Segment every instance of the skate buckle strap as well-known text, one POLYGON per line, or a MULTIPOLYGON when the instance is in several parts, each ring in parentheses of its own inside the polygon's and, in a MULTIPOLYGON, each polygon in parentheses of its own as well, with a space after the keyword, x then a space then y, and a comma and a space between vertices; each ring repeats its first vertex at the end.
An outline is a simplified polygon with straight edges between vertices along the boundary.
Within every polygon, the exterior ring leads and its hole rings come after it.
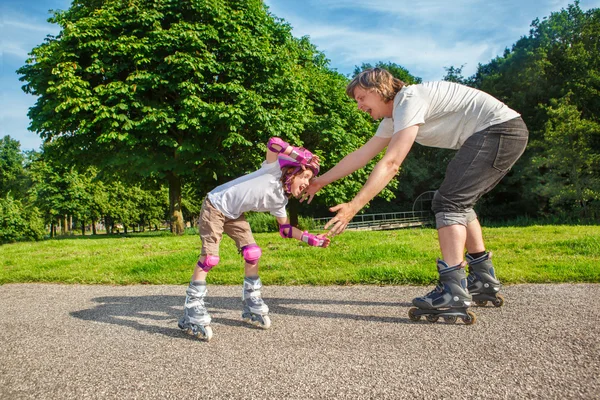
POLYGON ((466 256, 468 264, 471 265, 477 264, 485 261, 492 258, 492 252, 488 252, 485 254, 477 258, 473 258, 468 252, 466 256))

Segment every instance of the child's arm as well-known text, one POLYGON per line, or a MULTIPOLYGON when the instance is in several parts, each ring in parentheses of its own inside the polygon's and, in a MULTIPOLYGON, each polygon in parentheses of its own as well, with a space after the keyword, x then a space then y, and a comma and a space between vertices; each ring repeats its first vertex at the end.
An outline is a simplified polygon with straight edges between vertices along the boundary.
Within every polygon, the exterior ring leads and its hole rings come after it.
POLYGON ((301 164, 306 165, 314 159, 318 165, 319 160, 318 157, 314 156, 311 152, 303 148, 291 146, 280 138, 276 137, 271 137, 266 145, 268 149, 266 159, 269 164, 277 160, 277 155, 280 154, 286 155, 291 157, 301 164))
POLYGON ((293 238, 304 242, 311 246, 322 247, 328 247, 330 243, 330 239, 324 234, 315 235, 311 234, 306 231, 303 232, 297 228, 293 227, 289 224, 289 218, 285 217, 277 217, 277 221, 280 227, 280 234, 282 238, 293 238))

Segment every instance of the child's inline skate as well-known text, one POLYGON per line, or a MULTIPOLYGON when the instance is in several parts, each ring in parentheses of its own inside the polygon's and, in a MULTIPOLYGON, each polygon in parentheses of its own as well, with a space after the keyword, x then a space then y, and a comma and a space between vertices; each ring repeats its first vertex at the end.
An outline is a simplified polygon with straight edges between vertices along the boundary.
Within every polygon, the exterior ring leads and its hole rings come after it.
POLYGON ((476 321, 476 317, 474 313, 467 310, 471 303, 471 297, 467 289, 467 284, 465 270, 465 261, 453 267, 448 266, 443 260, 438 260, 437 265, 439 276, 439 282, 435 289, 423 297, 414 298, 412 302, 416 306, 409 310, 409 318, 413 321, 419 321, 421 316, 425 316, 428 322, 436 322, 441 316, 447 323, 455 323, 457 318, 461 318, 466 325, 471 325, 476 321))
POLYGON ((202 340, 208 341, 212 338, 213 334, 212 328, 210 326, 211 318, 205 307, 204 298, 206 296, 207 290, 206 284, 199 284, 195 282, 191 282, 186 292, 187 293, 184 309, 184 316, 179 320, 178 324, 179 328, 183 330, 190 335, 194 336, 202 340))
POLYGON ((267 329, 271 326, 271 321, 268 315, 269 309, 261 297, 261 293, 262 283, 259 277, 251 278, 246 277, 244 280, 242 302, 243 300, 243 308, 242 317, 244 321, 260 328, 267 329))
POLYGON ((468 290, 477 306, 485 306, 489 300, 496 307, 501 307, 504 303, 504 297, 498 293, 502 285, 496 277, 493 265, 491 259, 492 253, 489 252, 475 259, 468 253, 466 257, 469 266, 468 283, 468 290))

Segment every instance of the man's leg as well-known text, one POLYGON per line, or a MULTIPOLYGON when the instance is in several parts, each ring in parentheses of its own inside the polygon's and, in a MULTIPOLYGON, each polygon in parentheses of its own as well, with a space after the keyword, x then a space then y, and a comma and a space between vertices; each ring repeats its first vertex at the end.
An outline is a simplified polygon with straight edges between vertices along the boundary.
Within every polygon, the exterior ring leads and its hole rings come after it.
POLYGON ((485 252, 485 247, 482 233, 482 229, 478 219, 475 219, 467 225, 466 230, 467 235, 466 238, 466 249, 469 254, 475 254, 485 252))

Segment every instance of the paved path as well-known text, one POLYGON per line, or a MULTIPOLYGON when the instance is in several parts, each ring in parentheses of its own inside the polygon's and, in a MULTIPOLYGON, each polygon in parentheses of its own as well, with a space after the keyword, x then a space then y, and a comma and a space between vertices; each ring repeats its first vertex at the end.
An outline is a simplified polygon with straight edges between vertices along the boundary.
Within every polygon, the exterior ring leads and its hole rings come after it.
POLYGON ((407 318, 410 299, 425 292, 426 288, 405 286, 293 287, 266 286, 262 292, 272 311, 273 328, 263 332, 240 322, 240 287, 208 286, 215 338, 209 343, 199 342, 177 330, 176 321, 181 312, 185 286, 99 286, 20 284, 0 286, 0 399, 431 399, 593 399, 600 394, 600 284, 520 285, 505 287, 505 307, 472 308, 478 319, 474 325, 412 322, 407 318))

